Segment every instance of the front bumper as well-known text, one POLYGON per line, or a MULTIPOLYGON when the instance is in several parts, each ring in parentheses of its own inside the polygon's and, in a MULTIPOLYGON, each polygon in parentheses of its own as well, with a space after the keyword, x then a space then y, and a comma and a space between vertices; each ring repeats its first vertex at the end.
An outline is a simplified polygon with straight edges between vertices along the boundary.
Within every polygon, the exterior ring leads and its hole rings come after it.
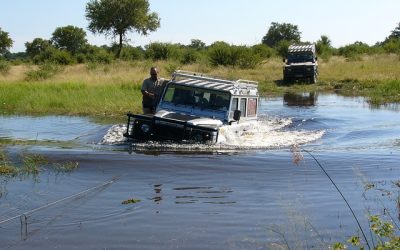
POLYGON ((155 140, 160 141, 164 140, 196 142, 216 143, 218 139, 218 127, 198 126, 190 124, 185 121, 145 115, 137 115, 128 113, 127 132, 123 135, 127 138, 142 141, 155 140))

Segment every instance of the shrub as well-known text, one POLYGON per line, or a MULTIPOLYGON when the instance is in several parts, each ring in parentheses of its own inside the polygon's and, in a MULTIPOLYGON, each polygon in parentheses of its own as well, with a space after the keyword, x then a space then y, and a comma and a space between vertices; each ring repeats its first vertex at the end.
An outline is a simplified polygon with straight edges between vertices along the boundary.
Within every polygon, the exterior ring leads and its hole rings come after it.
POLYGON ((183 64, 192 64, 196 62, 197 62, 200 57, 200 53, 197 50, 189 48, 184 51, 184 52, 181 60, 179 61, 183 64))
POLYGON ((212 44, 208 51, 208 54, 210 62, 212 66, 216 66, 220 65, 225 66, 230 65, 232 64, 231 59, 231 52, 230 47, 227 43, 223 42, 217 42, 213 44, 212 44))
POLYGON ((121 52, 121 59, 126 60, 132 60, 132 61, 136 60, 140 60, 144 58, 144 50, 140 47, 124 47, 121 52))
POLYGON ((182 55, 181 52, 181 48, 176 44, 163 43, 156 42, 145 46, 146 50, 145 55, 147 59, 150 59, 155 61, 160 60, 167 60, 169 59, 180 60, 182 55))
POLYGON ((0 59, 0 73, 3 75, 5 75, 9 73, 10 68, 10 64, 6 61, 0 59))
POLYGON ((254 45, 252 48, 254 54, 259 56, 262 59, 268 59, 275 55, 275 53, 276 53, 274 49, 264 44, 257 44, 259 45, 254 45))
POLYGON ((209 58, 212 65, 215 66, 221 65, 224 66, 237 66, 244 69, 253 68, 260 63, 262 59, 260 55, 255 53, 253 49, 245 46, 231 46, 223 42, 218 42, 213 44, 209 50, 209 58))
POLYGON ((69 65, 75 63, 75 61, 74 59, 68 51, 62 50, 56 50, 52 55, 51 61, 57 64, 62 65, 69 65))
POLYGON ((62 70, 63 69, 59 66, 54 64, 52 64, 46 63, 48 64, 44 64, 40 65, 38 70, 33 70, 26 72, 26 78, 24 78, 28 81, 35 81, 44 80, 48 79, 52 77, 62 70))

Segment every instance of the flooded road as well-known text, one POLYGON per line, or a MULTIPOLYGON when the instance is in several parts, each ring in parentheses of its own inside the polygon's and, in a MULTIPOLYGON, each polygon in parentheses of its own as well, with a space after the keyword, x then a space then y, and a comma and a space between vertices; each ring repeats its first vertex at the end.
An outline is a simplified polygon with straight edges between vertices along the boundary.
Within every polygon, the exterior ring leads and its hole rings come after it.
POLYGON ((1 148, 13 159, 24 153, 45 155, 51 162, 78 162, 80 167, 71 172, 59 172, 45 169, 38 174, 19 177, 1 177, 0 202, 0 249, 106 249, 324 249, 334 242, 347 240, 349 236, 360 233, 353 217, 338 193, 311 156, 303 152, 304 159, 297 164, 293 163, 292 145, 297 144, 314 155, 345 195, 364 229, 368 233, 368 216, 377 214, 399 226, 400 212, 397 204, 400 196, 400 108, 393 106, 373 109, 361 98, 346 98, 335 95, 313 94, 307 94, 262 100, 260 107, 260 123, 245 134, 233 139, 226 134, 226 140, 213 147, 146 144, 129 145, 118 134, 124 125, 113 124, 101 125, 81 117, 0 117, 0 140, 24 141, 1 148), (128 200, 134 201, 128 204, 122 204, 128 200))

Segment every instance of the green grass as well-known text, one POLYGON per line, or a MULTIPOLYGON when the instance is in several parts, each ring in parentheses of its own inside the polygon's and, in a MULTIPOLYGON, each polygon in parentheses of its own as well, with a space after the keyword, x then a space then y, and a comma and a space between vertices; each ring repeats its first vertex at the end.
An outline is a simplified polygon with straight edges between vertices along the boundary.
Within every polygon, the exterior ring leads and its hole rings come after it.
POLYGON ((19 159, 19 163, 10 161, 9 158, 4 151, 0 149, 0 176, 21 176, 28 175, 37 176, 40 172, 44 171, 49 170, 53 171, 57 173, 67 173, 71 172, 75 170, 79 167, 79 163, 70 161, 64 162, 50 162, 47 158, 42 155, 38 154, 22 154, 18 157, 19 159))
POLYGON ((95 85, 91 85, 83 83, 44 83, 38 82, 33 84, 21 82, 15 83, 6 83, 0 84, 0 97, 3 114, 30 114, 35 115, 52 114, 75 115, 110 116, 119 116, 123 115, 128 111, 138 112, 140 110, 141 96, 138 85, 134 85, 129 83, 124 83, 109 85, 103 84, 95 85))
POLYGON ((152 62, 147 61, 137 62, 117 62, 110 65, 96 65, 96 67, 85 65, 75 65, 66 67, 45 78, 33 77, 45 69, 32 65, 23 65, 11 66, 7 75, 0 75, 0 114, 18 114, 41 115, 55 114, 66 115, 82 115, 123 121, 126 112, 131 111, 135 113, 141 112, 141 98, 140 87, 142 80, 148 76, 150 67, 155 65, 160 68, 162 77, 170 80, 170 72, 177 68, 192 71, 201 72, 230 79, 246 79, 258 81, 261 95, 266 96, 279 96, 286 92, 335 91, 348 95, 366 96, 371 103, 377 105, 400 101, 400 60, 398 55, 377 55, 373 56, 363 56, 356 60, 349 61, 342 57, 333 57, 328 60, 319 60, 320 72, 318 84, 304 84, 282 85, 282 61, 278 58, 272 58, 253 69, 242 69, 230 67, 214 67, 204 64, 181 65, 175 62, 168 61, 152 62))

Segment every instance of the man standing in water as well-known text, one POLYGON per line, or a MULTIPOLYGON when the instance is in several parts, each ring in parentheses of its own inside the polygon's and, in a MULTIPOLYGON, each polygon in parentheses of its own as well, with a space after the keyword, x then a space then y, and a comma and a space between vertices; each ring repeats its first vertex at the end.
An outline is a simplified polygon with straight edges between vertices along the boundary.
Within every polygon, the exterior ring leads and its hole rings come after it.
POLYGON ((165 83, 164 79, 158 77, 158 75, 159 71, 158 71, 157 67, 152 67, 150 70, 150 78, 145 79, 142 84, 141 90, 143 97, 142 101, 143 113, 146 114, 154 114, 155 112, 156 107, 162 94, 165 84, 165 83))

